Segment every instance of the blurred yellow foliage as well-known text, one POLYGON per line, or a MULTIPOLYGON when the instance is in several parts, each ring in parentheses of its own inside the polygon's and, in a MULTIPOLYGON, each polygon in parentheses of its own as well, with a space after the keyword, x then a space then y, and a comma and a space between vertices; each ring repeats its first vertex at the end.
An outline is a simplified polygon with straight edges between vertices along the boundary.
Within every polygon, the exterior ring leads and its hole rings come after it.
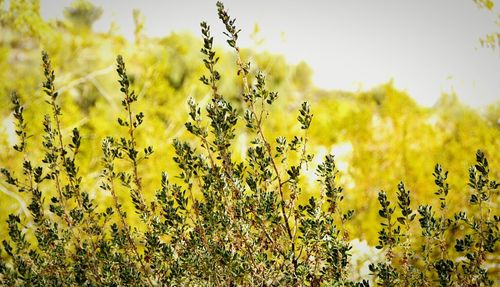
MULTIPOLYGON (((0 1, 0 100, 0 165, 19 172, 20 160, 10 148, 14 143, 12 120, 10 116, 9 93, 17 90, 24 102, 30 135, 28 150, 32 158, 41 161, 42 151, 37 148, 41 141, 41 124, 43 115, 49 112, 41 92, 42 77, 39 56, 42 48, 51 55, 56 74, 56 87, 61 93, 60 99, 63 110, 62 125, 67 137, 74 126, 79 128, 83 138, 82 149, 77 159, 85 190, 102 201, 109 201, 109 195, 99 192, 101 164, 100 144, 105 135, 117 135, 116 121, 120 100, 119 88, 114 70, 115 54, 122 54, 126 60, 131 82, 139 97, 137 109, 144 112, 146 124, 137 132, 139 146, 152 145, 155 149, 154 156, 142 165, 140 173, 147 199, 151 198, 158 185, 158 179, 163 169, 175 176, 177 168, 172 159, 173 154, 172 139, 177 138, 192 140, 183 126, 187 119, 187 98, 192 97, 202 104, 208 101, 210 92, 199 81, 204 68, 199 48, 203 45, 197 36, 175 33, 163 38, 149 38, 141 33, 142 17, 136 12, 137 38, 134 43, 112 33, 96 33, 91 30, 91 23, 101 14, 91 7, 74 5, 66 13, 67 19, 46 22, 40 17, 38 0, 11 1, 9 10, 1 10, 4 2, 0 1)), ((436 189, 431 176, 435 163, 441 163, 450 173, 450 211, 456 211, 463 207, 469 191, 463 188, 467 180, 467 167, 473 163, 473 156, 478 147, 485 152, 495 172, 500 165, 500 112, 498 105, 490 107, 484 115, 460 104, 456 95, 444 95, 433 108, 420 107, 407 93, 398 90, 390 83, 383 84, 373 90, 354 93, 338 91, 327 91, 316 88, 311 81, 312 71, 306 63, 291 66, 283 56, 243 49, 241 54, 252 62, 250 74, 255 74, 258 68, 266 74, 268 87, 281 95, 270 112, 272 116, 264 131, 270 139, 297 134, 300 128, 295 123, 299 103, 304 99, 310 102, 314 116, 311 128, 308 132, 310 151, 321 157, 327 152, 339 153, 338 162, 342 167, 341 179, 346 190, 346 206, 356 210, 352 235, 374 245, 377 239, 376 229, 371 227, 380 221, 377 217, 377 192, 382 189, 394 195, 398 181, 404 180, 415 201, 429 201, 436 189)), ((219 90, 241 112, 243 108, 241 79, 234 73, 234 55, 218 47, 221 58, 218 68, 222 75, 219 90)), ((4 226, 8 214, 25 212, 24 194, 18 194, 3 182, 0 182, 0 226, 4 226)), ((246 136, 245 127, 241 124, 235 140, 239 152, 233 153, 237 160, 244 160, 244 150, 249 140, 246 136)), ((306 197, 312 194, 307 190, 318 190, 314 178, 314 166, 301 178, 306 197)), ((6 228, 0 228, 0 238, 5 238, 6 228)))

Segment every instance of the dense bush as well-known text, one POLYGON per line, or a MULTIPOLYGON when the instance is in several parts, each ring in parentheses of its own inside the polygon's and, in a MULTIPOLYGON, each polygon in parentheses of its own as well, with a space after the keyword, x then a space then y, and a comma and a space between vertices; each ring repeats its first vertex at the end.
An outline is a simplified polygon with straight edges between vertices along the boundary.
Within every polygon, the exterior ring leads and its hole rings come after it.
POLYGON ((236 54, 236 73, 241 78, 243 110, 238 109, 220 93, 219 84, 222 75, 216 69, 219 59, 214 49, 209 24, 201 23, 203 42, 202 52, 207 73, 200 80, 211 92, 211 101, 203 108, 192 98, 188 99, 189 119, 184 126, 193 137, 191 142, 174 140, 175 155, 173 160, 179 168, 176 183, 171 183, 166 173, 162 173, 158 188, 153 199, 146 198, 142 176, 149 172, 140 165, 153 154, 153 147, 141 145, 136 132, 147 124, 144 113, 137 110, 138 95, 134 91, 122 56, 117 57, 117 70, 122 96, 122 114, 116 119, 122 135, 110 135, 102 140, 101 192, 111 195, 110 204, 98 202, 82 182, 78 161, 82 137, 77 127, 67 136, 62 125, 63 112, 54 82, 55 76, 48 54, 42 52, 44 91, 52 113, 43 117, 43 141, 39 144, 30 138, 22 104, 16 92, 11 97, 18 141, 14 148, 23 159, 20 176, 7 169, 1 169, 7 183, 30 195, 29 216, 10 215, 8 219, 9 239, 3 241, 3 252, 0 264, 0 282, 7 286, 180 286, 367 286, 371 283, 381 286, 491 286, 498 275, 488 273, 488 268, 498 255, 497 242, 499 238, 497 207, 499 183, 490 178, 490 168, 483 152, 477 151, 476 162, 469 170, 469 209, 453 214, 449 212, 447 172, 438 164, 433 172, 437 205, 412 205, 410 192, 402 182, 398 185, 394 204, 390 193, 382 191, 378 194, 380 225, 377 248, 385 255, 368 267, 372 275, 359 282, 352 280, 350 266, 352 218, 357 214, 343 204, 344 190, 338 183, 338 174, 333 155, 326 155, 322 163, 313 168, 313 156, 308 149, 308 131, 314 119, 308 102, 301 103, 297 118, 301 133, 291 137, 269 138, 266 124, 273 115, 270 111, 279 94, 266 88, 266 76, 262 71, 252 75, 251 64, 244 61, 237 43, 239 31, 222 4, 217 3, 218 14, 226 29, 227 42, 236 54), (305 169, 315 169, 321 188, 313 197, 299 184, 305 169), (234 139, 243 129, 252 136, 242 162, 235 159, 234 139), (140 221, 135 225, 123 206, 128 197, 140 221), (31 158, 29 149, 42 149, 45 153, 41 162, 31 158))

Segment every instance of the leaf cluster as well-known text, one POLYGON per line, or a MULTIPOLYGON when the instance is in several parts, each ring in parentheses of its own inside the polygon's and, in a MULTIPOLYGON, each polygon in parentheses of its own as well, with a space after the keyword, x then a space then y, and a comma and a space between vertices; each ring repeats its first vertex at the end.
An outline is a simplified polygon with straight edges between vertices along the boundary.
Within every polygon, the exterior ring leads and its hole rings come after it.
POLYGON ((116 67, 121 94, 121 115, 116 119, 121 130, 102 139, 99 190, 111 197, 111 202, 96 202, 95 191, 83 184, 77 159, 83 140, 78 127, 66 134, 62 125, 63 112, 58 91, 55 86, 55 74, 47 53, 42 53, 43 87, 51 113, 44 116, 42 124, 43 140, 39 146, 30 142, 22 103, 15 92, 11 98, 18 142, 13 148, 23 156, 20 176, 8 169, 1 169, 5 182, 30 198, 28 216, 10 214, 7 221, 9 238, 2 241, 2 258, 0 262, 0 283, 6 286, 358 286, 369 286, 370 281, 379 286, 428 286, 436 282, 441 286, 493 286, 487 270, 487 256, 497 251, 499 216, 493 214, 499 184, 490 178, 490 168, 483 152, 477 151, 476 163, 469 171, 470 203, 477 213, 460 212, 451 217, 447 214, 448 174, 437 164, 433 174, 439 200, 439 218, 428 204, 412 210, 410 192, 401 181, 397 188, 397 205, 391 204, 390 194, 382 191, 378 194, 381 221, 377 247, 387 253, 384 259, 369 266, 372 276, 358 282, 350 278, 351 245, 349 227, 356 211, 344 207, 345 190, 338 182, 339 173, 333 155, 328 154, 315 169, 320 189, 313 197, 300 184, 314 157, 308 150, 308 133, 314 117, 307 101, 299 107, 297 119, 300 133, 289 137, 281 135, 270 141, 268 119, 279 94, 268 90, 264 71, 251 72, 249 63, 245 64, 237 44, 239 30, 222 3, 217 2, 217 12, 226 30, 227 42, 236 54, 236 75, 241 78, 242 87, 238 95, 244 104, 241 112, 219 90, 221 75, 216 69, 219 59, 214 48, 209 24, 201 22, 203 63, 207 74, 199 79, 210 91, 211 99, 204 108, 191 97, 188 101, 189 120, 184 126, 196 140, 190 142, 180 139, 173 140, 173 161, 179 169, 173 182, 165 171, 160 174, 159 186, 151 200, 147 198, 142 176, 150 171, 140 165, 154 154, 151 146, 142 147, 136 136, 148 123, 137 107, 141 99, 135 91, 123 57, 117 56, 116 67), (242 161, 234 156, 234 138, 243 131, 253 137, 242 161), (141 224, 134 224, 123 205, 131 202, 141 224), (27 147, 44 150, 44 157, 40 162, 30 157, 27 147), (446 246, 449 237, 457 241, 452 252, 446 246), (464 226, 463 236, 451 233, 456 226, 464 226), (414 221, 418 212, 421 233, 415 231, 414 221), (424 238, 424 246, 415 246, 418 238, 424 238), (244 128, 238 123, 242 117, 245 123, 244 128), (454 257, 455 251, 465 258, 454 257))

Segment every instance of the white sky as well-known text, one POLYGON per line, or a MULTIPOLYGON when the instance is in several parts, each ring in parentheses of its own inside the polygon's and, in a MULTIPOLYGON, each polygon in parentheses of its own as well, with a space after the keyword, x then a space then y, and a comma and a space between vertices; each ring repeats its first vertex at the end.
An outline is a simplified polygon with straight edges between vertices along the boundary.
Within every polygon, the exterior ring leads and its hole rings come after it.
MULTIPOLYGON (((405 90, 421 104, 427 106, 432 106, 442 93, 455 91, 462 101, 474 107, 481 107, 500 100, 500 51, 480 47, 479 38, 490 32, 500 30, 500 25, 495 26, 494 13, 479 9, 471 0, 315 0, 305 1, 283 0, 225 0, 225 5, 231 16, 237 18, 236 25, 243 30, 240 35, 240 47, 257 47, 250 35, 256 22, 261 26, 260 36, 266 40, 258 48, 284 54, 290 62, 296 63, 303 59, 314 69, 314 84, 323 88, 355 91, 365 89, 393 80, 397 88, 405 90)), ((164 36, 173 31, 189 31, 199 36, 199 22, 205 19, 214 29, 213 33, 217 43, 224 44, 222 26, 217 16, 214 0, 144 0, 140 1, 126 0, 91 0, 105 10, 103 16, 95 25, 93 29, 106 32, 114 21, 126 37, 132 39, 134 26, 132 18, 132 10, 137 7, 145 16, 145 29, 147 34, 153 36, 164 36)), ((46 18, 62 17, 62 7, 70 5, 71 0, 41 0, 42 15, 46 18)), ((495 13, 499 13, 499 8, 495 7, 495 13)))

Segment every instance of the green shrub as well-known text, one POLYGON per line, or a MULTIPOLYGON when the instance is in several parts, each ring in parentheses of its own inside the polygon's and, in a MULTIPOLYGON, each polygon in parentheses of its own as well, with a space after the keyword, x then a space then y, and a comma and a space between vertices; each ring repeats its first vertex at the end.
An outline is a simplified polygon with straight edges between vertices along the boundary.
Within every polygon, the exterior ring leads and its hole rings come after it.
POLYGON ((201 22, 204 62, 208 73, 199 80, 211 90, 211 100, 203 110, 192 98, 188 100, 189 120, 184 126, 196 138, 191 142, 174 140, 174 161, 180 169, 175 183, 171 183, 166 173, 162 173, 159 187, 151 201, 145 197, 152 192, 143 190, 141 163, 153 154, 153 147, 140 147, 135 133, 144 123, 145 115, 134 108, 139 96, 132 89, 122 56, 117 57, 117 71, 122 94, 123 113, 116 121, 122 128, 122 136, 108 136, 102 140, 102 165, 100 190, 112 197, 111 205, 98 204, 82 181, 77 160, 82 138, 78 129, 73 129, 69 138, 63 133, 60 120, 63 115, 54 81, 55 77, 48 54, 41 53, 45 80, 43 88, 52 113, 43 117, 43 141, 38 146, 26 132, 27 124, 19 97, 13 92, 12 102, 18 140, 14 148, 23 158, 20 177, 6 168, 1 170, 6 182, 31 197, 28 217, 11 214, 8 219, 9 239, 3 240, 3 251, 0 266, 0 282, 7 286, 288 286, 368 286, 370 282, 380 286, 491 286, 495 283, 488 275, 488 264, 498 252, 496 244, 499 238, 497 209, 498 183, 491 179, 487 158, 480 150, 476 155, 476 164, 469 169, 470 209, 453 215, 447 213, 448 173, 438 164, 433 172, 439 206, 435 212, 431 204, 412 208, 410 192, 402 182, 397 187, 396 204, 391 203, 390 194, 379 192, 381 225, 378 248, 383 250, 384 257, 369 266, 372 276, 360 282, 351 281, 349 221, 357 214, 342 205, 345 190, 337 184, 338 173, 333 155, 327 155, 315 169, 321 188, 317 194, 303 201, 305 194, 299 183, 304 169, 311 168, 313 156, 309 153, 307 132, 313 119, 308 102, 303 102, 296 118, 303 133, 290 138, 280 137, 270 140, 266 134, 266 122, 272 116, 268 110, 279 95, 267 89, 264 73, 250 74, 250 64, 243 61, 237 43, 239 30, 219 1, 216 10, 226 29, 227 43, 235 50, 237 73, 242 81, 243 112, 238 111, 217 89, 221 75, 215 68, 219 59, 215 53, 209 25, 201 22), (244 162, 234 161, 233 139, 243 128, 252 135, 244 162), (141 223, 134 225, 122 205, 126 190, 141 223), (29 148, 44 149, 42 162, 30 158, 29 148))

